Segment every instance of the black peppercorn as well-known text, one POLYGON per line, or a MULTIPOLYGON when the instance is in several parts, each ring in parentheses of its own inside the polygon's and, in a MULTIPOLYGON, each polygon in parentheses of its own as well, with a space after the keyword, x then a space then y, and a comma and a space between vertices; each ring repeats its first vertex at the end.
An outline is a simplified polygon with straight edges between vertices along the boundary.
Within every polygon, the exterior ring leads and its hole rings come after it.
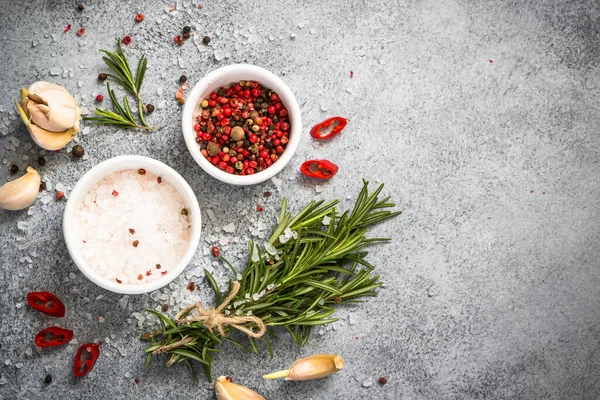
POLYGON ((211 39, 209 36, 204 36, 203 38, 203 42, 206 46, 207 45, 210 43, 211 39))
POLYGON ((78 6, 78 10, 81 11, 83 11, 85 7, 84 6, 83 4, 79 4, 78 6))
POLYGON ((187 77, 185 75, 181 75, 183 76, 180 76, 179 81, 181 83, 185 83, 187 81, 187 77))
POLYGON ((39 190, 41 191, 46 190, 46 183, 47 182, 43 181, 40 183, 40 187, 39 190))
POLYGON ((85 153, 84 147, 78 144, 79 145, 75 145, 72 150, 72 155, 77 158, 81 158, 85 153))
POLYGON ((41 168, 42 167, 44 166, 46 162, 45 158, 41 157, 38 160, 38 164, 41 168))
POLYGON ((167 304, 164 304, 162 307, 162 311, 164 312, 168 311, 169 307, 167 304))
POLYGON ((146 111, 149 115, 150 114, 155 110, 155 108, 153 104, 147 104, 146 107, 146 111))
POLYGON ((14 165, 11 165, 9 169, 10 169, 11 174, 15 174, 19 171, 19 167, 18 166, 13 164, 14 165))
POLYGON ((182 35, 184 39, 189 39, 190 37, 190 33, 188 32, 184 32, 186 33, 182 33, 184 34, 182 35))
POLYGON ((189 26, 184 26, 183 29, 183 33, 189 33, 191 31, 191 27, 189 26))
POLYGON ((105 81, 107 78, 107 74, 103 73, 100 73, 98 76, 98 80, 103 81, 105 81))
POLYGON ((379 378, 379 382, 382 386, 383 385, 387 383, 387 378, 385 377, 381 377, 379 378))
POLYGON ((52 376, 50 375, 46 375, 46 376, 44 380, 44 381, 46 384, 50 384, 52 381, 52 376))

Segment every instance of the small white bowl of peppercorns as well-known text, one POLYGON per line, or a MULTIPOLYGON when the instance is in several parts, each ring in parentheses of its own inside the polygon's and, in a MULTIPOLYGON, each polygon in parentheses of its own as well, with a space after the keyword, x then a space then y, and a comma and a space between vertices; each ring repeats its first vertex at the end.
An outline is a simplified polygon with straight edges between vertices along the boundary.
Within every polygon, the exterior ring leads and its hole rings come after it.
POLYGON ((260 67, 244 64, 234 64, 217 69, 207 75, 193 87, 187 99, 182 118, 182 129, 188 150, 202 169, 215 178, 223 182, 236 185, 249 185, 259 183, 270 179, 283 169, 291 159, 299 144, 302 126, 300 108, 291 90, 282 80, 272 73, 260 67))

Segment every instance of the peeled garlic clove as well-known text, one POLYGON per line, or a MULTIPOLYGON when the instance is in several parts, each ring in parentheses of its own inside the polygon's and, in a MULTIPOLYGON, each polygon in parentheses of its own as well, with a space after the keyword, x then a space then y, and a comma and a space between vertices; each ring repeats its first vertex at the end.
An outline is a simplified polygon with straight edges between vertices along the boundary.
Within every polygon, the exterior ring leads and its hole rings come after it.
POLYGON ((35 143, 39 146, 46 150, 54 151, 63 148, 79 131, 78 124, 75 126, 62 132, 50 132, 30 122, 30 121, 25 111, 17 101, 15 101, 15 106, 35 143))
POLYGON ((0 208, 8 210, 20 210, 30 206, 34 202, 39 191, 41 180, 40 176, 36 170, 29 166, 25 175, 13 181, 7 183, 0 187, 0 208))
POLYGON ((333 354, 318 354, 295 361, 288 370, 279 371, 263 376, 266 379, 275 379, 284 377, 287 380, 307 380, 323 378, 338 372, 344 367, 344 361, 341 356, 333 354))
POLYGON ((246 387, 228 381, 225 376, 220 376, 215 383, 215 392, 217 400, 265 400, 265 398, 257 393, 246 387))

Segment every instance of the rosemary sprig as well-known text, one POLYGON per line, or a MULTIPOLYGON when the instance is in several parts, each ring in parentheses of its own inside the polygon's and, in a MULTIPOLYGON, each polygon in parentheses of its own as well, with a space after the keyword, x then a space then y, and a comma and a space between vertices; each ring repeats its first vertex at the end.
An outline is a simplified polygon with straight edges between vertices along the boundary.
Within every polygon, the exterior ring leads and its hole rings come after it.
MULTIPOLYGON (((373 272, 373 267, 365 258, 368 253, 363 249, 370 244, 390 240, 383 238, 367 238, 368 226, 399 215, 401 211, 394 212, 387 209, 395 206, 388 197, 379 199, 383 184, 372 193, 368 193, 368 182, 364 181, 363 187, 352 210, 341 213, 337 208, 338 200, 328 202, 312 201, 304 209, 294 216, 287 210, 287 199, 283 200, 278 222, 265 246, 261 248, 251 241, 249 245, 249 259, 241 280, 241 289, 226 309, 228 315, 253 315, 260 318, 268 328, 280 326, 284 327, 299 345, 305 345, 308 341, 312 327, 338 321, 332 315, 337 304, 362 302, 361 298, 376 295, 376 289, 383 284, 373 272)), ((159 318, 161 330, 144 335, 141 339, 151 339, 147 352, 146 366, 150 363, 153 354, 166 352, 171 354, 167 366, 180 362, 186 362, 195 374, 191 360, 201 363, 208 380, 212 380, 212 353, 219 352, 218 346, 227 341, 248 351, 258 353, 257 340, 263 341, 272 357, 271 338, 279 338, 272 329, 267 329, 270 339, 264 336, 257 339, 247 336, 248 346, 237 340, 210 332, 201 321, 179 325, 175 320, 153 310, 147 310, 159 318)), ((215 280, 209 272, 204 272, 215 294, 217 306, 221 304, 234 285, 230 278, 228 293, 221 293, 215 280)), ((227 260, 223 259, 236 277, 237 271, 227 260)), ((232 329, 225 326, 226 334, 232 329)))
POLYGON ((102 58, 106 64, 113 72, 106 75, 111 79, 119 84, 137 100, 139 124, 136 122, 126 97, 124 97, 122 107, 108 85, 107 87, 108 91, 113 106, 117 113, 98 108, 94 111, 95 117, 88 117, 84 119, 98 124, 119 126, 127 129, 136 128, 148 130, 155 130, 144 120, 144 107, 141 95, 141 88, 147 67, 147 59, 143 54, 139 61, 135 77, 130 68, 129 63, 123 51, 120 38, 117 39, 118 52, 112 52, 105 50, 100 50, 106 55, 102 58))

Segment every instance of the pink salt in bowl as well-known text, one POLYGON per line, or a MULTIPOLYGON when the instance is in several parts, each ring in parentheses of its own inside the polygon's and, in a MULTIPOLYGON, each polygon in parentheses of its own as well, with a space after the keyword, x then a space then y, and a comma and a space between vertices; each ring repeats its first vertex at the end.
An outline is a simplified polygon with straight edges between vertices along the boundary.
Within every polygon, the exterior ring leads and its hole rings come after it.
POLYGON ((81 178, 71 192, 65 208, 63 219, 63 233, 68 250, 77 267, 86 277, 99 286, 116 293, 131 294, 147 293, 164 287, 182 273, 192 259, 199 243, 201 232, 201 217, 199 204, 190 186, 174 169, 159 161, 143 156, 128 155, 113 158, 96 165, 81 178))

